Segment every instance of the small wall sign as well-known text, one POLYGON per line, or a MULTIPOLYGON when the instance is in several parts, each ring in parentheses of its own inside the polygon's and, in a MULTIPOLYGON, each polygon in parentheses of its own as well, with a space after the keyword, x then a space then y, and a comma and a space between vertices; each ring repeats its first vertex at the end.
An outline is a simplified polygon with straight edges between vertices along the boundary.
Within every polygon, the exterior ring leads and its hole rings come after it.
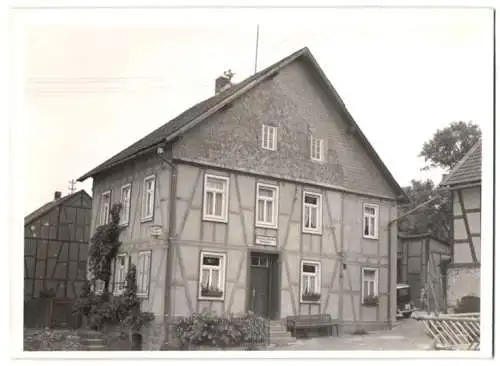
POLYGON ((160 225, 151 225, 149 229, 151 237, 155 238, 159 238, 161 236, 163 227, 160 225))
POLYGON ((276 239, 277 238, 273 236, 257 235, 256 234, 255 243, 255 244, 259 245, 263 245, 276 246, 277 242, 276 239))

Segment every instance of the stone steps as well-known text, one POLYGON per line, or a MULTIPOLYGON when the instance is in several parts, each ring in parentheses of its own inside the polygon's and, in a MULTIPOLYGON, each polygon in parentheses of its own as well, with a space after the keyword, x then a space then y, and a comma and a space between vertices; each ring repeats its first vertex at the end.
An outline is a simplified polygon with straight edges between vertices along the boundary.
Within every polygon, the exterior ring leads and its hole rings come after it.
POLYGON ((80 340, 81 345, 86 349, 84 350, 93 351, 101 351, 106 350, 106 341, 102 338, 102 334, 98 332, 86 330, 82 330, 78 332, 78 336, 80 340))
POLYGON ((281 346, 285 346, 293 344, 297 342, 296 338, 294 337, 287 331, 286 326, 283 321, 277 320, 275 321, 270 321, 270 343, 271 347, 281 346))

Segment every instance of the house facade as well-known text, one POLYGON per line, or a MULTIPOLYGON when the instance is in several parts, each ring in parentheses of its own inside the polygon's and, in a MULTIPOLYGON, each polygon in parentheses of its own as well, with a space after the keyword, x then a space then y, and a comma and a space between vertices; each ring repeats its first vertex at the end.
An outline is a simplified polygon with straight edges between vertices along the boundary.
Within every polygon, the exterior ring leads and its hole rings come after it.
MULTIPOLYGON (((86 277, 86 269, 92 205, 92 198, 83 190, 62 197, 61 192, 55 192, 54 199, 25 217, 24 226, 24 278, 25 326, 46 321, 39 299, 44 296, 44 292, 50 292, 51 296, 59 300, 65 299, 70 300, 77 298, 86 277)), ((55 309, 54 313, 71 313, 71 308, 68 309, 55 309)))
POLYGON ((410 293, 411 299, 419 309, 441 312, 445 310, 446 306, 446 273, 443 268, 448 264, 451 258, 451 249, 448 243, 428 233, 418 234, 408 234, 400 233, 398 245, 397 275, 398 283, 410 284, 410 293))
POLYGON ((137 264, 139 291, 144 298, 143 309, 156 313, 158 325, 167 317, 183 316, 206 310, 221 313, 238 313, 251 310, 269 319, 282 319, 289 315, 328 313, 347 329, 361 324, 367 328, 387 327, 395 320, 395 309, 397 234, 388 223, 397 217, 398 200, 406 197, 350 115, 308 49, 304 48, 236 85, 232 85, 192 108, 83 176, 80 181, 92 177, 95 198, 92 216, 92 229, 106 221, 110 204, 124 202, 122 245, 115 270, 115 283, 123 282, 128 259, 137 264), (365 298, 372 296, 380 300, 376 306, 365 304, 365 298))
POLYGON ((481 141, 478 141, 442 182, 441 186, 446 187, 451 191, 453 206, 451 245, 452 253, 452 261, 448 269, 447 279, 448 283, 447 296, 447 303, 450 310, 457 306, 457 302, 464 296, 471 296, 480 297, 481 227, 481 141))

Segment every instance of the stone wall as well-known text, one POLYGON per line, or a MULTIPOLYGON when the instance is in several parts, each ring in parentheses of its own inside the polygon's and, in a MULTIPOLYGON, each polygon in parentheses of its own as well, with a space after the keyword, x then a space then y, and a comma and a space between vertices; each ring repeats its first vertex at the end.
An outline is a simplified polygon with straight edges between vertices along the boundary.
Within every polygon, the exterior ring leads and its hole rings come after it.
POLYGON ((457 302, 464 296, 470 295, 480 297, 480 266, 449 266, 447 273, 447 303, 449 311, 457 306, 457 302))

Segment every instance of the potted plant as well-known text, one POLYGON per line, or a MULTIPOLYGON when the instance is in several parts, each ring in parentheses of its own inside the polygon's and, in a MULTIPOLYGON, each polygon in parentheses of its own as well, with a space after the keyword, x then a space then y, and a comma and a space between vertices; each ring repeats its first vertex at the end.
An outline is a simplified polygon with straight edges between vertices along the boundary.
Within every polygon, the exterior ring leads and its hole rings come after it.
POLYGON ((312 292, 306 292, 302 294, 302 300, 305 301, 309 301, 314 302, 319 301, 321 295, 318 293, 314 292, 310 291, 312 292))
POLYGON ((222 297, 223 293, 222 290, 221 290, 214 286, 203 286, 201 290, 201 295, 204 297, 209 297, 218 298, 222 297))
POLYGON ((377 306, 379 302, 379 300, 378 296, 368 295, 370 296, 365 296, 363 299, 363 305, 368 306, 377 306))

